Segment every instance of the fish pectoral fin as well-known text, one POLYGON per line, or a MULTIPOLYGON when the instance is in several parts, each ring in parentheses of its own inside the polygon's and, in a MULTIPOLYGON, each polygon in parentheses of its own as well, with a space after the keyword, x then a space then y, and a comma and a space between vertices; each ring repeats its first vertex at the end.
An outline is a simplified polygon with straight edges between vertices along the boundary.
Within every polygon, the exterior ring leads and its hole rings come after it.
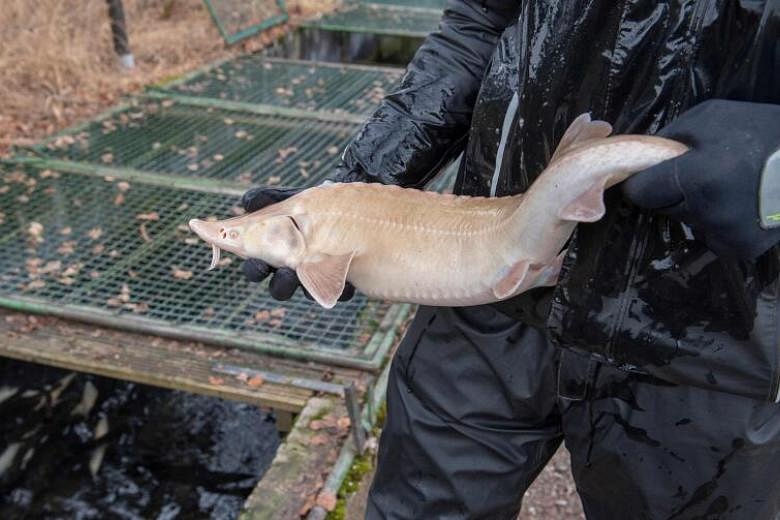
POLYGON ((343 255, 318 255, 317 259, 305 261, 298 266, 296 270, 300 282, 317 303, 328 309, 334 307, 345 288, 347 274, 355 252, 343 255))
POLYGON ((559 159, 576 146, 586 141, 593 139, 606 138, 611 134, 612 128, 610 124, 604 121, 596 120, 592 120, 589 113, 584 113, 579 116, 572 122, 564 133, 555 150, 550 160, 550 163, 554 162, 559 159))
POLYGON ((603 199, 605 189, 603 184, 599 184, 594 186, 565 206, 560 210, 558 215, 560 219, 565 221, 586 222, 594 222, 600 220, 606 211, 603 199))

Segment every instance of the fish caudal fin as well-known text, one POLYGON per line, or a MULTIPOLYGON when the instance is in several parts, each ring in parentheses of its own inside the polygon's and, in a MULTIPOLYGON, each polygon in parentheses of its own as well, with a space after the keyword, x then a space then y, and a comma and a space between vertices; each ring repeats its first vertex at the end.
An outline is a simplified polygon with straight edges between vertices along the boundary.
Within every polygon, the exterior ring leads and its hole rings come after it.
POLYGON ((305 261, 297 267, 296 272, 301 283, 311 296, 322 306, 329 309, 334 307, 345 288, 346 278, 354 253, 343 255, 321 255, 314 261, 305 261))

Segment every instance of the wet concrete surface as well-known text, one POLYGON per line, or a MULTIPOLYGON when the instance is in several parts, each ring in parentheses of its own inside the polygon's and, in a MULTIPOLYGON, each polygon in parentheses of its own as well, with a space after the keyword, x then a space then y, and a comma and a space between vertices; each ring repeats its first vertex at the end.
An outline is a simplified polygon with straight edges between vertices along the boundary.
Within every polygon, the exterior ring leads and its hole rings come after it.
POLYGON ((270 464, 280 442, 272 415, 251 405, 129 383, 0 358, 0 519, 66 518, 71 519, 171 519, 198 518, 229 519, 237 517, 244 500, 270 464))

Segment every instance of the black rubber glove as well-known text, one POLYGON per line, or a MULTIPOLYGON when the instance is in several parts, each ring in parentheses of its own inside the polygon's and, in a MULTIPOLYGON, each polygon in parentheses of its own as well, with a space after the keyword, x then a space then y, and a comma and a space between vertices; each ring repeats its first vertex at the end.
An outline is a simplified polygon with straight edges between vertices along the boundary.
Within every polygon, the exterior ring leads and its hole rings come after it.
MULTIPOLYGON (((243 273, 250 282, 259 282, 271 275, 271 279, 269 283, 269 292, 274 299, 281 300, 289 300, 300 285, 296 272, 292 269, 285 267, 276 269, 259 259, 246 259, 243 265, 243 273)), ((305 188, 275 188, 259 187, 248 190, 242 197, 241 204, 247 212, 254 212, 264 207, 284 200, 302 191, 305 188)), ((353 285, 347 282, 339 301, 345 301, 353 298, 355 290, 353 285)), ((304 290, 305 295, 310 299, 310 295, 304 290)))
POLYGON ((776 153, 780 146, 780 105, 774 105, 710 99, 685 112, 657 134, 677 140, 691 147, 690 152, 636 174, 623 183, 623 191, 627 198, 638 206, 662 213, 685 223, 693 230, 694 236, 719 256, 750 260, 755 259, 780 241, 780 156, 776 153))

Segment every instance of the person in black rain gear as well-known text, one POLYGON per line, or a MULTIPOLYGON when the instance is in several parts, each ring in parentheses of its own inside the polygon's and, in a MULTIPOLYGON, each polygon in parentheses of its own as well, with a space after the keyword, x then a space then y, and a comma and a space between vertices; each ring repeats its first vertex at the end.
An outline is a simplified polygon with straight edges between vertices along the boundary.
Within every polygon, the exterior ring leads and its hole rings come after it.
MULTIPOLYGON (((681 518, 775 518, 780 512, 780 406, 780 305, 780 105, 780 1, 596 0, 502 2, 448 1, 439 29, 427 38, 412 60, 399 87, 387 96, 345 150, 332 180, 378 182, 420 188, 462 152, 455 190, 459 194, 497 196, 523 192, 544 168, 565 128, 581 112, 612 123, 616 133, 660 134, 689 144, 691 152, 636 175, 606 193, 607 215, 597 223, 579 225, 570 243, 557 287, 537 289, 495 305, 464 308, 420 308, 393 361, 388 387, 387 419, 380 442, 377 471, 368 500, 367 518, 515 518, 524 492, 563 440, 571 453, 573 474, 587 516, 594 519, 681 518)), ((250 211, 290 195, 297 190, 253 189, 244 196, 250 211)), ((276 298, 290 298, 298 284, 293 271, 274 271, 269 288, 276 298)), ((250 260, 244 266, 248 278, 259 281, 273 271, 268 265, 250 260)))

